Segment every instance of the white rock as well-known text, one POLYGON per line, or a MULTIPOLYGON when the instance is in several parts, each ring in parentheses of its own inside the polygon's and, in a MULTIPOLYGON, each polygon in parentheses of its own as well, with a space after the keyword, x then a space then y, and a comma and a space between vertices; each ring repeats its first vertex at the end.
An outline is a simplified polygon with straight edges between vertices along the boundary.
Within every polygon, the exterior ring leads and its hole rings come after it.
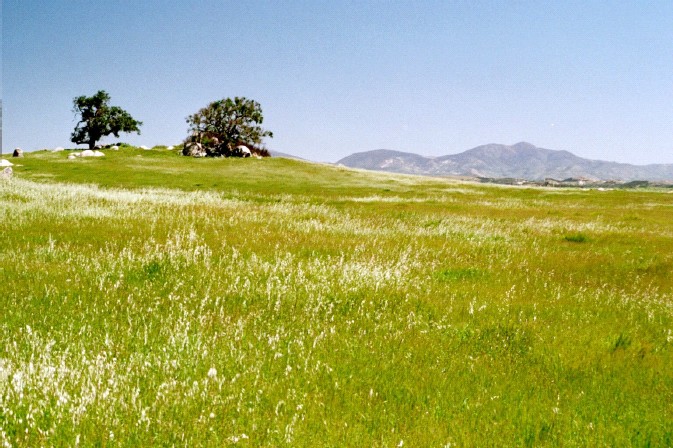
POLYGON ((15 165, 9 161, 4 159, 0 159, 0 167, 7 167, 15 165))
POLYGON ((76 157, 81 157, 81 153, 80 152, 76 152, 76 153, 71 154, 76 157))
POLYGON ((240 145, 236 147, 236 151, 240 154, 240 157, 250 157, 251 155, 251 151, 247 147, 243 145, 240 145))
POLYGON ((102 157, 106 155, 102 152, 97 150, 93 152, 93 156, 96 157, 102 157))
POLYGON ((193 142, 186 143, 182 152, 183 156, 201 157, 205 157, 206 153, 201 143, 193 142))
POLYGON ((70 160, 76 159, 77 157, 76 158, 75 154, 71 154, 66 157, 70 160))
POLYGON ((57 147, 55 148, 54 148, 52 152, 59 152, 64 151, 64 148, 62 147, 57 147))
POLYGON ((148 146, 142 145, 140 146, 139 147, 139 148, 144 150, 148 150, 151 148, 146 147, 148 146))
POLYGON ((116 151, 120 150, 119 149, 119 146, 115 145, 113 146, 111 146, 110 149, 116 151))
POLYGON ((168 146, 167 149, 168 150, 174 150, 174 146, 170 145, 172 146, 168 146))
POLYGON ((82 157, 91 157, 95 156, 94 151, 90 150, 85 150, 79 155, 82 157))

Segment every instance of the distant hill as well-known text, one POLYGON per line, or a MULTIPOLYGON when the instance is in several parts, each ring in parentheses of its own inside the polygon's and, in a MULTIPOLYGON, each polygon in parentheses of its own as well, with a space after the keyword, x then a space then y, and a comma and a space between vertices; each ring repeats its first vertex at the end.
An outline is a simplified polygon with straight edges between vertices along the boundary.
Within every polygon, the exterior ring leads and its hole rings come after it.
POLYGON ((283 158, 293 159, 298 160, 307 160, 300 157, 285 153, 273 150, 269 151, 272 157, 283 158))
POLYGON ((492 144, 483 145, 457 154, 435 157, 427 157, 416 154, 381 149, 353 154, 336 163, 355 168, 411 174, 443 176, 448 175, 499 178, 517 178, 530 180, 580 178, 595 180, 606 180, 629 181, 636 180, 673 181, 673 164, 636 165, 585 159, 566 151, 562 151, 539 148, 529 143, 523 142, 514 145, 492 144))

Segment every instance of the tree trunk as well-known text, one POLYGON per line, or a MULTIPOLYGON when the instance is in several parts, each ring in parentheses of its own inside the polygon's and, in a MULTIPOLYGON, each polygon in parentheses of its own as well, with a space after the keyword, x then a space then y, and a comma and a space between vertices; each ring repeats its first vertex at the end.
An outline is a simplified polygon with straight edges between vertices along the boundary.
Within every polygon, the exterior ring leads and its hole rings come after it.
POLYGON ((88 142, 89 148, 89 150, 94 150, 96 141, 92 139, 88 142))

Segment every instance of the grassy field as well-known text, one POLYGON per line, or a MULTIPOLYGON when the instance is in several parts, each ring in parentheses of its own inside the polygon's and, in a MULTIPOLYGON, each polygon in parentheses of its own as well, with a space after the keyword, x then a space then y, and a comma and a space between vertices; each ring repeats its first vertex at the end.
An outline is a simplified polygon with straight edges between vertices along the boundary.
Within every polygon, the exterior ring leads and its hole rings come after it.
POLYGON ((189 159, 167 150, 145 151, 126 148, 102 158, 67 160, 66 153, 27 153, 10 181, 0 181, 0 446, 370 446, 393 447, 534 446, 673 446, 673 195, 668 191, 615 191, 498 187, 448 180, 370 173, 283 159, 189 159))

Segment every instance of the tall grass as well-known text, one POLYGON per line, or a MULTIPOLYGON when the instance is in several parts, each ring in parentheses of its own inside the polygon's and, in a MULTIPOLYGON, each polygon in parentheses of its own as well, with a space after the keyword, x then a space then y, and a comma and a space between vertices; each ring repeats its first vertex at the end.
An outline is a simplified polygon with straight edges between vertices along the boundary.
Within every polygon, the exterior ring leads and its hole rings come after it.
POLYGON ((670 446, 673 442, 673 257, 673 196, 658 192, 601 192, 490 187, 450 181, 363 173, 282 160, 213 160, 211 165, 148 150, 147 165, 136 162, 136 153, 121 151, 105 160, 68 165, 52 153, 29 156, 12 181, 0 183, 0 440, 4 446, 494 446, 670 446), (583 234, 582 244, 567 238, 583 234))

